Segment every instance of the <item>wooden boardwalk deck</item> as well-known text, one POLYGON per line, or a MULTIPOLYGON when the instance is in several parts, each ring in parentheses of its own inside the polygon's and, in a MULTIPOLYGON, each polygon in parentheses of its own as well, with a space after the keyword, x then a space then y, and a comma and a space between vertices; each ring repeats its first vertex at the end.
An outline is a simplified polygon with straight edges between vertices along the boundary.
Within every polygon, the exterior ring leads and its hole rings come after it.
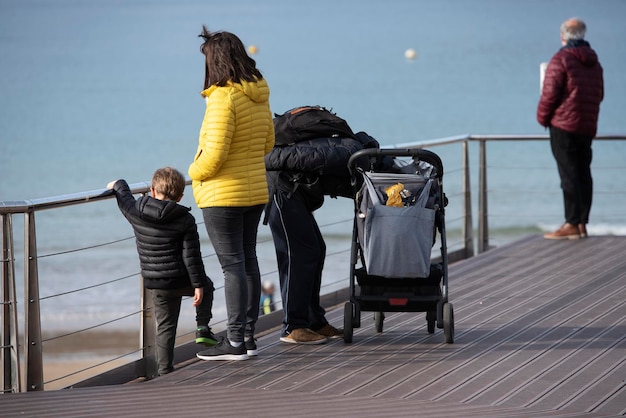
MULTIPOLYGON (((353 343, 345 344, 341 339, 322 346, 297 346, 278 343, 278 330, 272 330, 258 340, 260 356, 244 362, 207 362, 189 359, 173 373, 151 381, 43 392, 0 395, 0 414, 4 417, 132 417, 217 416, 222 417, 377 416, 480 417, 612 417, 626 415, 626 237, 594 236, 579 241, 547 241, 535 235, 449 266, 450 300, 455 307, 455 344, 445 344, 442 329, 428 335, 424 313, 387 313, 382 334, 376 334, 371 312, 362 312, 362 327, 355 330, 353 343)), ((343 322, 343 303, 328 311, 329 321, 339 327, 343 322)))

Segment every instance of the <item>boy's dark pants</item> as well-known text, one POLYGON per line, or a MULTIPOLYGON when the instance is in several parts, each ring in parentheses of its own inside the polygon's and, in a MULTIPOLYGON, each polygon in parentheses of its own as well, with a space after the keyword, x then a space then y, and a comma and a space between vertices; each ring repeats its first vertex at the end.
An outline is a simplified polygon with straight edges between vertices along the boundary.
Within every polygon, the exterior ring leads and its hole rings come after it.
MULTIPOLYGON (((193 296, 195 290, 191 287, 177 289, 151 289, 152 298, 154 306, 155 317, 157 329, 156 344, 158 371, 159 376, 173 371, 173 362, 175 342, 178 321, 180 313, 181 302, 183 296, 193 296)), ((213 287, 209 284, 204 289, 204 294, 203 299, 200 305, 196 307, 196 318, 197 326, 208 326, 212 317, 213 291, 213 287)))

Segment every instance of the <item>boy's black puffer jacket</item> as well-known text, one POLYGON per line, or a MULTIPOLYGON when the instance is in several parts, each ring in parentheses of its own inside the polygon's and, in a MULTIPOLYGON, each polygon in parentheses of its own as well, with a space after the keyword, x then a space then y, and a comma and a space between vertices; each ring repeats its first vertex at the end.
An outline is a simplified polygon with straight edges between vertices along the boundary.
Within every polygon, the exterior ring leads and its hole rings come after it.
POLYGON ((195 219, 188 208, 171 201, 164 201, 145 196, 135 199, 126 181, 118 180, 113 187, 120 210, 133 227, 140 261, 141 272, 144 278, 145 287, 152 289, 177 289, 191 285, 195 288, 206 286, 208 281, 201 256, 200 243, 195 219))

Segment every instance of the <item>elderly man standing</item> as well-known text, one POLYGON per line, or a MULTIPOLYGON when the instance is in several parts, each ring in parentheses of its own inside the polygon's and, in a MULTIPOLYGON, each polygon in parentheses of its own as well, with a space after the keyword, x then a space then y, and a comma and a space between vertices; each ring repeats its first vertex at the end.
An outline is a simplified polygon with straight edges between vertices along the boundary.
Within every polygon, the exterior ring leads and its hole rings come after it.
POLYGON ((549 128, 552 150, 559 172, 564 201, 565 222, 557 231, 543 235, 547 239, 573 239, 584 238, 588 235, 586 228, 592 203, 593 185, 590 166, 592 158, 591 143, 596 134, 600 104, 604 96, 603 71, 596 53, 584 39, 587 27, 581 19, 573 18, 562 23, 560 31, 562 47, 552 58, 547 67, 542 92, 537 111, 537 119, 540 125, 549 128))

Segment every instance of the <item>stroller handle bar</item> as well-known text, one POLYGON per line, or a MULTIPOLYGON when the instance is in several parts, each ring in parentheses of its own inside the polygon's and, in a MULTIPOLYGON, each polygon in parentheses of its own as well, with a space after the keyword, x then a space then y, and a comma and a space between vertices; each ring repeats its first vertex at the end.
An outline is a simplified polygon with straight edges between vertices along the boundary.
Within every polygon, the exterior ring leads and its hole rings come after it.
POLYGON ((435 167, 437 176, 440 180, 443 176, 443 165, 439 156, 433 152, 422 149, 403 149, 395 148, 391 149, 377 148, 367 148, 358 151, 351 155, 348 162, 348 168, 352 176, 354 176, 358 161, 366 157, 370 159, 370 165, 373 165, 377 158, 381 156, 406 157, 411 157, 418 161, 424 161, 435 167))

